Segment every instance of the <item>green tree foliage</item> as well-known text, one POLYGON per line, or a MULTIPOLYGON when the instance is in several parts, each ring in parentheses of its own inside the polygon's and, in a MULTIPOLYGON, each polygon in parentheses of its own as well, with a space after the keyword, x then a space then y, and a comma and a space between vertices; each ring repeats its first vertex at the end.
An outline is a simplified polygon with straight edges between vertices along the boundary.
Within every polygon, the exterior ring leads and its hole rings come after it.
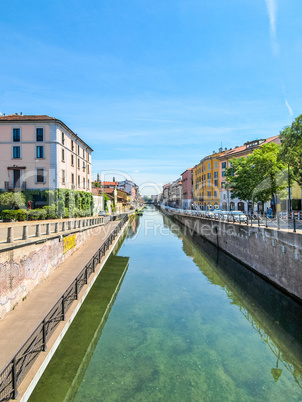
POLYGON ((282 142, 280 153, 280 159, 291 167, 291 179, 295 180, 302 187, 302 115, 299 115, 292 124, 292 125, 287 127, 280 133, 280 137, 282 142))
POLYGON ((274 143, 270 143, 261 146, 245 158, 233 158, 231 167, 227 169, 227 177, 228 185, 232 190, 232 199, 237 197, 243 200, 256 202, 260 201, 265 202, 275 197, 273 196, 286 187, 287 183, 287 172, 285 164, 280 160, 279 155, 280 146, 274 143))
POLYGON ((10 209, 18 209, 24 207, 25 207, 25 203, 26 199, 24 195, 20 192, 4 192, 0 194, 0 205, 1 209, 9 208, 10 209))

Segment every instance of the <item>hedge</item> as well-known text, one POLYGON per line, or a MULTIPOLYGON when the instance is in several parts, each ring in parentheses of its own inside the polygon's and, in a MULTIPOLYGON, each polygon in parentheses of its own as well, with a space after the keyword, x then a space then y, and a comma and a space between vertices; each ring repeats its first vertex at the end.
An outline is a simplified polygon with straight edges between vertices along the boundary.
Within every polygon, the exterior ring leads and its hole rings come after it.
POLYGON ((24 221, 28 219, 28 211, 27 211, 23 209, 19 209, 17 210, 3 210, 2 212, 2 216, 3 220, 11 220, 24 221))
POLYGON ((44 209, 33 209, 28 211, 29 213, 29 217, 28 215, 29 220, 41 220, 45 219, 47 215, 47 211, 44 209))

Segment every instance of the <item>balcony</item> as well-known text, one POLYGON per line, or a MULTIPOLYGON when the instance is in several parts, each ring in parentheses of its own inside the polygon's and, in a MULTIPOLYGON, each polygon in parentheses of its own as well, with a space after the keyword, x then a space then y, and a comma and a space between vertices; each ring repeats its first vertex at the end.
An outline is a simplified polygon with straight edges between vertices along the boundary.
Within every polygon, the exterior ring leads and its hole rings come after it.
POLYGON ((14 191, 22 190, 26 190, 26 183, 27 182, 23 181, 20 186, 20 183, 15 183, 7 181, 5 181, 4 184, 5 189, 8 190, 16 190, 14 191))

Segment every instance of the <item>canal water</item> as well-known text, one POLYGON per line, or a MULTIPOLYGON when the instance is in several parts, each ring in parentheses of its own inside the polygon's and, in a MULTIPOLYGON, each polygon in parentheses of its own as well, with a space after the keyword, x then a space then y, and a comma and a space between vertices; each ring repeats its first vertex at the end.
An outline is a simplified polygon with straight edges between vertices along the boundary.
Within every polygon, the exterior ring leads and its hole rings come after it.
POLYGON ((302 355, 301 306, 243 266, 201 238, 186 236, 185 229, 149 205, 145 210, 144 215, 133 220, 126 235, 104 268, 32 395, 30 401, 228 401, 302 401, 302 355))

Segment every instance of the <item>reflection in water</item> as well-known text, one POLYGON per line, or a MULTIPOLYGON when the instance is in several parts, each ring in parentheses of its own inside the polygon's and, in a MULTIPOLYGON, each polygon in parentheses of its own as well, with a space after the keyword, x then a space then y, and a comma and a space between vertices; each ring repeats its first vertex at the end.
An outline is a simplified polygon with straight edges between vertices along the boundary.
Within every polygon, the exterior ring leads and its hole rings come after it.
MULTIPOLYGON (((93 354, 109 315, 128 267, 129 258, 125 257, 110 256, 91 290, 56 352, 30 398, 30 401, 72 401, 82 381, 93 354)), ((117 244, 117 252, 122 243, 117 244)))
POLYGON ((196 234, 191 238, 185 236, 182 228, 172 220, 164 215, 163 222, 183 243, 183 249, 187 256, 191 257, 212 284, 220 286, 226 293, 231 303, 237 305, 244 316, 258 333, 276 357, 276 366, 270 370, 275 381, 279 381, 282 371, 278 366, 279 362, 283 363, 284 367, 292 374, 297 384, 302 388, 302 333, 301 329, 302 315, 301 305, 280 291, 216 247, 196 234))
POLYGON ((127 238, 133 238, 136 234, 139 226, 140 220, 140 216, 138 215, 136 215, 133 219, 131 223, 127 234, 127 238))

